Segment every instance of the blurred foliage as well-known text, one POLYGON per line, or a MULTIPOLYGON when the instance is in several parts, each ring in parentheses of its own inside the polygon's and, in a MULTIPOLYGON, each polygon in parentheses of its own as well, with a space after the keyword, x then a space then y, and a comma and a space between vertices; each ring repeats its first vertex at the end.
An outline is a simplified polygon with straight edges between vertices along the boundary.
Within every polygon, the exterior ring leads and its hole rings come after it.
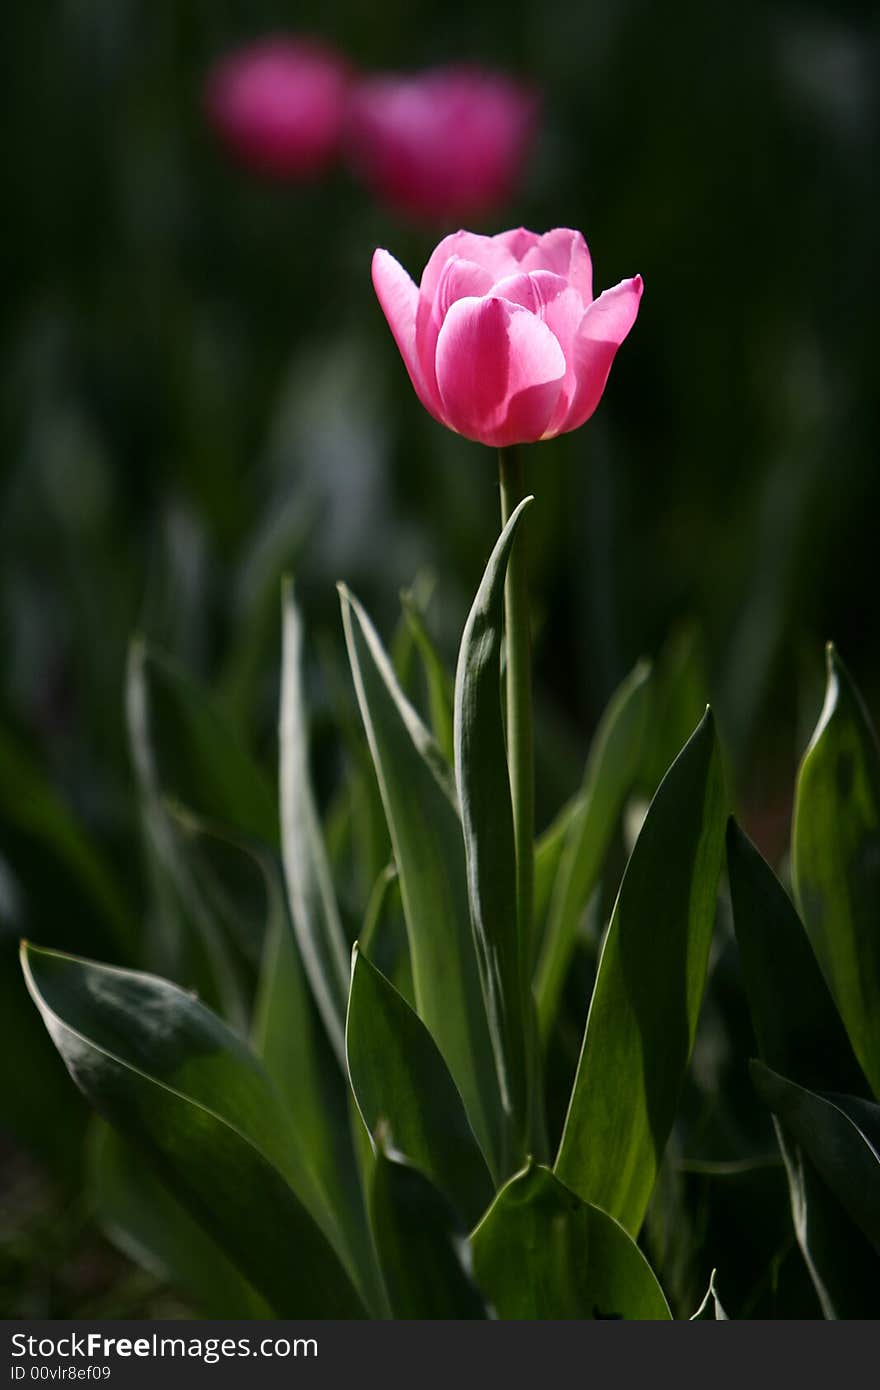
MULTIPOLYGON (((399 225, 341 173, 304 189, 262 185, 223 161, 200 120, 200 79, 214 56, 236 43, 291 24, 334 41, 362 68, 414 67, 466 57, 520 72, 545 90, 544 131, 518 201, 484 227, 574 225, 587 234, 600 288, 639 270, 647 295, 597 416, 582 432, 530 452, 539 730, 539 826, 575 787, 592 731, 612 689, 686 619, 700 632, 733 787, 751 834, 774 862, 786 846, 793 770, 819 705, 821 642, 832 634, 847 654, 870 708, 880 708, 880 657, 871 644, 880 602, 868 527, 880 508, 880 478, 874 462, 877 392, 870 269, 877 239, 877 11, 860 2, 576 5, 567 0, 364 5, 61 0, 5 7, 0 26, 6 56, 3 374, 0 390, 0 722, 7 783, 0 826, 0 986, 5 1018, 22 1041, 0 1074, 7 1128, 54 1172, 47 1189, 64 1212, 78 1186, 77 1144, 58 1149, 44 1131, 48 1113, 75 1136, 83 1112, 20 987, 13 949, 18 935, 129 965, 149 954, 161 919, 154 865, 141 847, 141 807, 127 747, 124 695, 129 638, 136 631, 212 688, 271 773, 279 671, 278 578, 290 567, 323 659, 308 670, 319 792, 328 806, 359 750, 327 737, 332 715, 352 717, 334 583, 349 580, 385 632, 396 622, 398 588, 434 572, 431 629, 448 664, 497 526, 495 463, 481 450, 440 430, 416 403, 372 293, 367 266, 374 245, 387 245, 416 276, 437 235, 399 225), (72 894, 67 878, 87 857, 89 892, 72 894)), ((696 1053, 703 1104, 744 1056, 721 1026, 708 1038, 714 1008, 743 1012, 724 979, 729 946, 720 949, 696 1053)), ((744 1272, 720 1290, 727 1311, 766 1306, 744 1272)), ((761 1254, 785 1263, 791 1236, 755 1219, 761 1254)), ((775 1152, 746 1076, 738 1074, 745 1123, 775 1152)), ((685 1170, 668 1181, 693 1190, 752 1177, 685 1170)), ((49 1295, 35 1308, 76 1312, 67 1294, 49 1295)), ((785 1183, 776 1167, 757 1170, 756 1187, 785 1183)), ((680 1294, 696 1308, 711 1270, 680 1294)), ((593 968, 584 952, 568 990, 593 968)))

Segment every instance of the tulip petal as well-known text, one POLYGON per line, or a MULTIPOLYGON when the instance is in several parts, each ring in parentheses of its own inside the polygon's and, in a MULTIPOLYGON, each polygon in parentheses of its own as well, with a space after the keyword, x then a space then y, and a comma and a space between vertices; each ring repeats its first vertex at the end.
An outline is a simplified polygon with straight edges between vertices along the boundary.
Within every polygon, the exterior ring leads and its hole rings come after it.
POLYGON ((440 404, 432 376, 427 382, 421 370, 416 349, 416 315, 420 294, 406 271, 386 250, 376 249, 372 262, 372 280, 379 301, 420 401, 436 419, 440 420, 440 404))
POLYGON ((551 424, 550 433, 556 434, 576 429, 592 415, 599 403, 617 350, 635 322, 643 289, 642 276, 635 276, 604 292, 588 309, 568 349, 569 369, 574 375, 576 386, 563 412, 557 411, 551 424))
POLYGON ((422 377, 430 391, 436 393, 435 354, 439 331, 451 305, 463 297, 482 296, 492 288, 493 280, 491 273, 474 262, 454 254, 445 264, 438 280, 433 298, 429 300, 420 294, 416 314, 415 343, 422 377))
POLYGON ((584 305, 588 306, 592 299, 592 266, 589 251, 581 232, 572 229, 556 228, 535 239, 534 243, 527 248, 521 258, 521 270, 526 271, 546 270, 560 276, 581 295, 584 305))
POLYGON ((556 405, 566 367, 564 355, 554 335, 540 319, 519 306, 495 296, 462 298, 451 306, 438 336, 436 355, 437 383, 446 423, 466 437, 497 447, 536 441, 543 435, 556 405))
MULTIPOLYGON (((494 294, 511 302, 522 306, 545 320, 547 307, 568 289, 567 282, 561 277, 546 270, 530 272, 519 272, 495 283, 494 294)), ((583 307, 581 303, 579 318, 583 316, 583 307)))
POLYGON ((491 237, 460 230, 443 238, 430 257, 422 275, 419 288, 421 297, 429 303, 433 301, 438 284, 448 261, 455 256, 481 266, 491 274, 493 281, 514 273, 519 269, 518 260, 511 251, 509 241, 514 234, 506 233, 491 237))

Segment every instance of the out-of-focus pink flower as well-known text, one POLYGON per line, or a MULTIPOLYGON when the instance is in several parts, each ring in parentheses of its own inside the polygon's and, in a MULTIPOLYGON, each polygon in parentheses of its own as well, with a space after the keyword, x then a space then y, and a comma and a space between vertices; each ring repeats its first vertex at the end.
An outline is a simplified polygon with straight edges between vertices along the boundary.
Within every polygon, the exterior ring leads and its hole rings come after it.
POLYGON ((345 122, 351 71, 344 59, 330 48, 312 39, 273 36, 231 53, 218 62, 207 77, 204 92, 205 108, 209 121, 227 150, 246 167, 269 178, 294 180, 308 177, 324 169, 338 154, 345 122))
POLYGON ((397 210, 418 220, 465 220, 506 203, 521 175, 536 122, 539 104, 537 92, 502 75, 465 67, 430 70, 413 76, 394 75, 365 78, 352 89, 348 142, 353 165, 377 195, 397 210))
POLYGON ((386 250, 376 250, 372 264, 373 284, 419 399, 436 419, 461 435, 496 448, 537 441, 576 429, 593 414, 601 398, 614 356, 636 319, 643 288, 641 276, 627 279, 593 299, 591 259, 582 234, 562 227, 539 235, 521 228, 489 237, 462 230, 443 239, 430 257, 418 289, 404 269, 386 250))

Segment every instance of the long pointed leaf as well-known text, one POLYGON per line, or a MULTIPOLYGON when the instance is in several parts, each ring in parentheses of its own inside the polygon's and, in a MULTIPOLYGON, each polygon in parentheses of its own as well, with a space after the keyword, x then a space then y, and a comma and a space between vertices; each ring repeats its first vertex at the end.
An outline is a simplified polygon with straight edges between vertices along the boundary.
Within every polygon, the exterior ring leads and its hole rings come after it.
POLYGON ((348 948, 337 905, 327 854, 311 787, 308 752, 307 723, 302 678, 302 627, 290 582, 285 582, 282 600, 283 625, 282 684, 280 723, 280 795, 283 859, 292 918, 304 967, 329 1037, 341 1064, 345 1065, 344 1023, 348 988, 348 948))
POLYGON ((641 1224, 676 1110, 678 1096, 693 1045, 706 974, 723 848, 725 801, 719 749, 709 710, 663 780, 650 807, 625 872, 602 953, 580 1059, 555 1171, 573 1191, 615 1216, 635 1236, 641 1224))
POLYGON ((792 865, 796 897, 805 926, 860 1063, 880 1100, 880 750, 862 701, 835 649, 829 644, 827 656, 828 678, 824 708, 798 774, 792 842, 792 865))
POLYGON ((505 574, 518 526, 532 498, 525 498, 513 512, 493 550, 469 614, 462 637, 455 682, 455 771, 462 816, 470 909, 480 976, 511 1145, 507 1168, 521 1162, 528 1146, 532 1088, 536 1078, 529 950, 522 936, 529 924, 520 922, 517 901, 517 876, 512 805, 501 697, 501 658, 505 574))
POLYGON ((472 1127, 495 1172, 502 1161, 501 1112, 498 1086, 470 925, 462 828, 449 769, 433 738, 401 691, 375 629, 356 600, 341 587, 342 613, 354 681, 394 848, 408 934, 418 1012, 434 1038, 461 1093, 472 1127))

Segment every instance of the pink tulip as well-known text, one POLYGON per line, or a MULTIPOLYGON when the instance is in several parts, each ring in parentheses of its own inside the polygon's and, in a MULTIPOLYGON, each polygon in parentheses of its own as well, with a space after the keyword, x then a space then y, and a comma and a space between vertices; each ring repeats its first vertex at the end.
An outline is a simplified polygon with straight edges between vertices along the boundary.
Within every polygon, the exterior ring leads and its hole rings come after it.
POLYGON ((436 420, 468 438, 497 448, 549 438, 578 428, 593 414, 601 398, 614 356, 635 321, 643 288, 641 276, 627 279, 593 299, 591 259, 581 233, 561 228, 539 235, 521 228, 490 237, 460 231, 443 239, 430 257, 418 287, 387 250, 376 250, 371 266, 374 287, 419 399, 436 420))
POLYGON ((313 40, 274 36, 234 52, 219 61, 206 79, 204 95, 206 115, 222 143, 235 158, 254 172, 275 179, 304 179, 322 170, 338 155, 344 125, 350 74, 347 63, 332 50, 313 40))
POLYGON ((353 90, 349 128, 349 141, 353 163, 378 196, 399 211, 417 219, 457 221, 475 217, 507 201, 520 177, 537 118, 538 94, 502 75, 463 67, 433 70, 412 76, 387 76, 364 79, 353 90))

